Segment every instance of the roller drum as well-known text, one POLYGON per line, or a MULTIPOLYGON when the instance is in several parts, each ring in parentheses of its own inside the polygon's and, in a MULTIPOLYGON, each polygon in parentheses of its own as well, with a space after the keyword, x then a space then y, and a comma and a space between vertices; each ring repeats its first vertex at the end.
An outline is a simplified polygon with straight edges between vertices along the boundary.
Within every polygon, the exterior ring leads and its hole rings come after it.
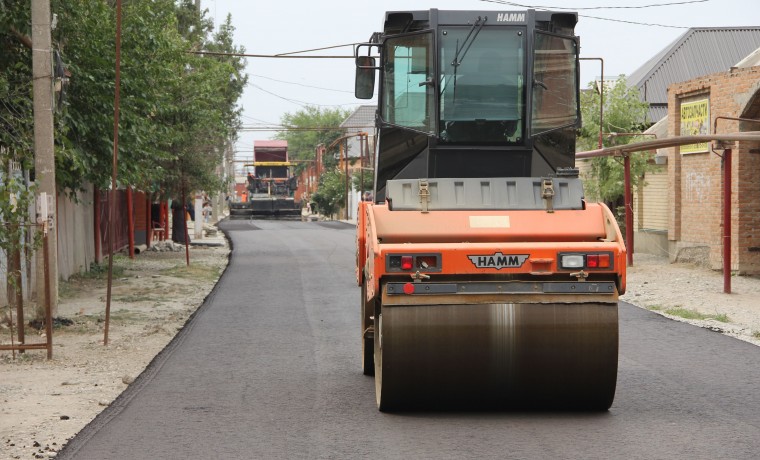
POLYGON ((501 408, 607 410, 613 402, 616 384, 618 355, 618 308, 616 303, 492 303, 468 305, 403 305, 383 306, 375 321, 375 373, 378 407, 383 410, 474 408, 485 409, 501 408))

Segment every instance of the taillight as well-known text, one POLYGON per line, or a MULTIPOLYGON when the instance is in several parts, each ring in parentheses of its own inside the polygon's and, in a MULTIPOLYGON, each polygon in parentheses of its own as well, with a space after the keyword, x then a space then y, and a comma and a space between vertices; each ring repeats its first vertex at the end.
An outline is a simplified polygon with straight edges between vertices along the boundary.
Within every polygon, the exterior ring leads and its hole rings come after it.
POLYGON ((403 272, 411 271, 428 272, 441 272, 441 254, 436 254, 426 253, 424 254, 391 254, 386 256, 386 269, 390 272, 403 272))
POLYGON ((401 269, 404 270, 411 270, 413 266, 413 260, 412 256, 402 256, 401 259, 401 269))
POLYGON ((612 257, 611 253, 605 252, 603 253, 561 253, 558 258, 559 262, 559 267, 562 269, 570 269, 574 270, 581 269, 608 269, 612 267, 612 257))
POLYGON ((610 268, 610 255, 606 253, 602 254, 588 254, 586 257, 586 264, 588 268, 610 268))
POLYGON ((598 268, 599 266, 599 255, 597 254, 590 254, 586 256, 586 263, 587 267, 592 268, 598 268))

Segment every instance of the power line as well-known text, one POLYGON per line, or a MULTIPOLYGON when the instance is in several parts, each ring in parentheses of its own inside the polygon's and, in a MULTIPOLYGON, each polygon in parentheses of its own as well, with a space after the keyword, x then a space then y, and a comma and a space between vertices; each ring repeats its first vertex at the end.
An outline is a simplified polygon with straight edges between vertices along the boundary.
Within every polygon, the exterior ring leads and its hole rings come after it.
POLYGON ((332 49, 351 46, 352 47, 358 44, 356 43, 347 43, 349 44, 335 45, 305 50, 289 52, 281 53, 276 54, 275 56, 283 56, 295 54, 304 53, 315 51, 319 51, 323 50, 332 49))
MULTIPOLYGON (((272 126, 245 126, 240 128, 239 131, 251 132, 252 131, 317 131, 340 130, 346 129, 344 127, 336 126, 303 127, 279 125, 274 125, 272 126)), ((373 129, 375 126, 351 126, 350 129, 373 129)))
POLYGON ((243 114, 240 115, 244 118, 247 118, 255 121, 261 123, 269 125, 273 125, 278 124, 273 122, 263 120, 250 116, 243 114))
MULTIPOLYGON (((687 29, 690 27, 684 26, 676 26, 664 24, 652 23, 648 23, 626 20, 578 14, 581 17, 606 21, 653 27, 658 27, 680 29, 687 29)), ((502 0, 479 0, 484 2, 500 4, 512 6, 542 10, 548 10, 553 8, 547 7, 521 4, 502 0)), ((693 0, 689 1, 669 4, 662 4, 643 6, 640 8, 658 6, 667 6, 679 4, 695 3, 704 2, 710 0, 693 0)), ((563 9, 569 10, 574 8, 567 8, 563 7, 563 9)), ((597 9, 606 7, 596 7, 597 9)))
MULTIPOLYGON (((685 0, 685 1, 644 5, 628 6, 608 6, 586 7, 574 7, 562 6, 562 9, 567 10, 589 10, 612 9, 641 9, 657 7, 673 6, 698 3, 704 3, 712 0, 685 0)), ((513 6, 528 8, 545 9, 551 9, 557 7, 534 5, 536 6, 529 6, 503 0, 482 0, 480 1, 495 3, 505 4, 513 6)))
POLYGON ((208 51, 193 51, 189 50, 185 53, 202 55, 221 56, 247 57, 254 58, 268 58, 301 59, 354 59, 355 56, 324 55, 306 56, 297 55, 279 54, 274 55, 270 54, 259 54, 237 53, 216 52, 208 51))
POLYGON ((678 29, 689 29, 689 26, 676 26, 663 24, 651 23, 647 23, 632 21, 615 19, 600 17, 584 15, 578 15, 585 18, 595 19, 613 22, 623 23, 653 27, 658 27, 678 29))
POLYGON ((265 79, 277 82, 282 83, 304 87, 324 90, 327 91, 339 92, 343 93, 354 94, 353 91, 334 89, 321 87, 304 84, 295 82, 291 82, 277 79, 265 76, 253 74, 248 74, 252 76, 265 79))
POLYGON ((362 105, 362 103, 355 103, 333 104, 321 104, 311 103, 294 99, 287 98, 267 90, 255 84, 251 84, 251 86, 261 91, 288 102, 304 107, 309 106, 326 107, 347 106, 362 105))

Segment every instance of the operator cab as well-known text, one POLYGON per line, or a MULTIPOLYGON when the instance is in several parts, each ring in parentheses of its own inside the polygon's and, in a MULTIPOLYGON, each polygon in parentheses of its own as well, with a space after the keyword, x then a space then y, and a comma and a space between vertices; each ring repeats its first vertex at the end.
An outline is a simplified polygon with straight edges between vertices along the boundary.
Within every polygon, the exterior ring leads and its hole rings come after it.
POLYGON ((379 73, 376 168, 376 200, 383 201, 387 179, 451 177, 536 177, 556 174, 557 168, 574 167, 575 131, 579 125, 578 38, 574 36, 575 14, 528 10, 521 12, 483 12, 441 11, 433 9, 427 11, 387 12, 383 33, 375 33, 370 42, 356 47, 356 97, 366 99, 373 97, 376 69, 379 73))

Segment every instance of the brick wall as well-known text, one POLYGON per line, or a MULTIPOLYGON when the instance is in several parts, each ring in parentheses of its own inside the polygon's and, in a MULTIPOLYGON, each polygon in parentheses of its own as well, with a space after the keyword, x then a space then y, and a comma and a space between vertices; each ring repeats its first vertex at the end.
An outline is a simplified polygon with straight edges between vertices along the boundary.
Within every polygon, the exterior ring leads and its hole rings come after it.
MULTIPOLYGON (((668 214, 668 237, 672 246, 671 259, 678 259, 681 253, 699 254, 711 268, 718 269, 722 266, 722 196, 723 187, 722 159, 713 152, 681 155, 679 147, 670 149, 668 156, 668 179, 671 205, 668 214)), ((760 118, 760 66, 713 74, 669 86, 668 101, 669 136, 680 135, 680 104, 696 97, 708 97, 710 106, 710 133, 718 116, 760 118)), ((754 153, 758 146, 739 142, 733 151, 732 184, 732 269, 744 273, 760 273, 760 153, 754 153)), ((760 129, 760 125, 719 120, 717 133, 725 133, 760 129)))

